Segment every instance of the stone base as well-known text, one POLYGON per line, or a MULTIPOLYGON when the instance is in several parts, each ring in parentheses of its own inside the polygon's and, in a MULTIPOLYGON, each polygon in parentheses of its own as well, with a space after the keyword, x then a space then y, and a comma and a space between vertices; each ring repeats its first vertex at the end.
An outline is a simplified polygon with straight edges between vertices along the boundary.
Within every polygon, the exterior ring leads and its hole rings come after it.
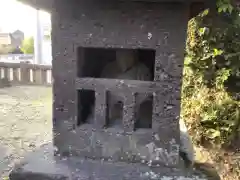
POLYGON ((91 160, 85 159, 81 159, 76 157, 60 158, 53 155, 54 150, 52 145, 50 144, 44 146, 37 151, 33 153, 26 157, 24 161, 16 166, 14 170, 10 174, 10 180, 91 180, 147 180, 151 179, 164 180, 208 180, 200 174, 196 175, 193 173, 188 172, 188 173, 175 169, 161 167, 153 169, 147 166, 139 164, 115 163, 91 160))

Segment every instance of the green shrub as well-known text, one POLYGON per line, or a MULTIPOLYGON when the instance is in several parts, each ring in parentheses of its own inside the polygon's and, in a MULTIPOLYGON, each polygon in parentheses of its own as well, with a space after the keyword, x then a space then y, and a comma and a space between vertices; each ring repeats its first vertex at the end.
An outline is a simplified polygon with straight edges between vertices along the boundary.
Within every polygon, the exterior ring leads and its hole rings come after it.
POLYGON ((221 13, 211 10, 206 10, 194 18, 189 21, 188 34, 186 50, 183 85, 182 92, 182 108, 181 117, 186 121, 195 141, 199 143, 203 142, 203 140, 213 144, 221 145, 230 143, 233 138, 239 133, 240 128, 240 102, 239 100, 240 86, 240 26, 239 13, 236 9, 232 8, 230 13, 226 10, 222 10, 221 13))
POLYGON ((32 37, 25 39, 24 40, 21 46, 21 50, 25 53, 23 54, 34 54, 34 38, 32 37))

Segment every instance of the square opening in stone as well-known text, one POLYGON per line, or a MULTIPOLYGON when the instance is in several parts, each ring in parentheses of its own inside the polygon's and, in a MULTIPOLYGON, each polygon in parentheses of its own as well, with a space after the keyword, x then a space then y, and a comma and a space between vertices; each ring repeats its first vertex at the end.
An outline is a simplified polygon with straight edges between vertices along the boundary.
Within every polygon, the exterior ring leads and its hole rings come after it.
POLYGON ((115 79, 123 79, 136 80, 149 81, 153 81, 154 77, 155 50, 149 49, 125 49, 103 48, 86 48, 78 47, 78 77, 104 78, 115 79))
MULTIPOLYGON (((135 126, 134 124, 135 130, 140 129, 145 129, 152 128, 152 122, 153 102, 153 95, 139 94, 136 95, 136 97, 135 115, 135 126)), ((109 127, 118 127, 123 128, 124 114, 124 100, 120 98, 120 101, 113 106, 112 108, 112 110, 110 105, 108 105, 109 109, 107 110, 109 110, 108 115, 109 113, 108 126, 109 127)))
MULTIPOLYGON (((143 128, 145 129, 148 128, 152 128, 152 123, 153 101, 153 96, 151 95, 142 94, 138 94, 136 95, 135 112, 134 118, 135 123, 134 128, 135 126, 135 130, 143 128)), ((94 123, 95 105, 95 91, 91 90, 79 90, 78 93, 78 126, 82 124, 92 124, 94 123)), ((107 111, 108 109, 105 127, 123 128, 124 120, 124 98, 120 97, 119 96, 118 102, 113 106, 109 105, 113 103, 107 102, 107 111)), ((111 100, 110 96, 107 96, 110 98, 107 100, 111 100)))
POLYGON ((145 128, 152 128, 152 121, 153 105, 153 95, 151 95, 147 97, 145 101, 143 101, 140 105, 138 118, 137 118, 135 127, 136 129, 145 128))
POLYGON ((77 124, 79 125, 87 123, 91 123, 91 120, 93 120, 93 117, 89 117, 93 114, 94 108, 93 110, 95 103, 95 92, 92 90, 79 90, 78 93, 78 120, 77 124))

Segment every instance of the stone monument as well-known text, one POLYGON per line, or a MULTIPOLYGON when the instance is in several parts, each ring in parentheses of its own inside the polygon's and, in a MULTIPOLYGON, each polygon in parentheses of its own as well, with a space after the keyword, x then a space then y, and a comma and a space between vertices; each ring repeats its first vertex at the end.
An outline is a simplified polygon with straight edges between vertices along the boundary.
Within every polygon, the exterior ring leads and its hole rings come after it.
POLYGON ((53 82, 53 128, 54 134, 53 145, 47 145, 34 153, 14 169, 10 175, 10 180, 35 179, 114 179, 118 180, 128 179, 159 179, 163 180, 188 179, 205 179, 201 174, 197 175, 189 169, 184 168, 179 150, 180 140, 179 124, 182 74, 187 24, 189 18, 190 2, 178 0, 149 2, 148 0, 143 1, 97 0, 58 0, 54 1, 24 0, 35 6, 43 7, 51 11, 52 16, 53 82), (111 113, 112 99, 115 99, 113 104, 120 102, 120 118, 117 123, 112 122, 111 113), (111 64, 115 61, 121 62, 120 57, 122 51, 127 52, 122 59, 127 59, 123 73, 111 64), (127 75, 129 69, 134 68, 147 75, 142 78, 137 75, 127 75), (148 115, 141 124, 137 117, 139 112, 148 115), (134 64, 135 60, 131 60, 133 52, 138 58, 138 63, 134 64))

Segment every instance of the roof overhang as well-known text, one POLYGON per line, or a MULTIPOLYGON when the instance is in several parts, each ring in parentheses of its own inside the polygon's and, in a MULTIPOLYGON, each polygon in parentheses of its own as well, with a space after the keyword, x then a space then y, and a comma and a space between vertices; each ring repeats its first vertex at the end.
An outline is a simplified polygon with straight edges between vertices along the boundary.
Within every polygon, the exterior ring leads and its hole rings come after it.
POLYGON ((52 9, 54 5, 54 0, 16 0, 18 1, 31 6, 34 8, 42 10, 49 12, 51 12, 52 9))
MULTIPOLYGON (((52 8, 53 10, 54 5, 54 1, 57 1, 55 0, 17 0, 19 1, 29 5, 37 9, 45 10, 46 11, 51 12, 52 8)), ((207 0, 117 0, 120 1, 132 1, 149 2, 181 2, 185 3, 198 2, 206 2, 207 0)), ((71 3, 71 0, 67 0, 65 1, 70 1, 71 3)), ((212 1, 216 1, 214 0, 212 0, 212 1)), ((208 0, 209 2, 210 0, 208 0)))

